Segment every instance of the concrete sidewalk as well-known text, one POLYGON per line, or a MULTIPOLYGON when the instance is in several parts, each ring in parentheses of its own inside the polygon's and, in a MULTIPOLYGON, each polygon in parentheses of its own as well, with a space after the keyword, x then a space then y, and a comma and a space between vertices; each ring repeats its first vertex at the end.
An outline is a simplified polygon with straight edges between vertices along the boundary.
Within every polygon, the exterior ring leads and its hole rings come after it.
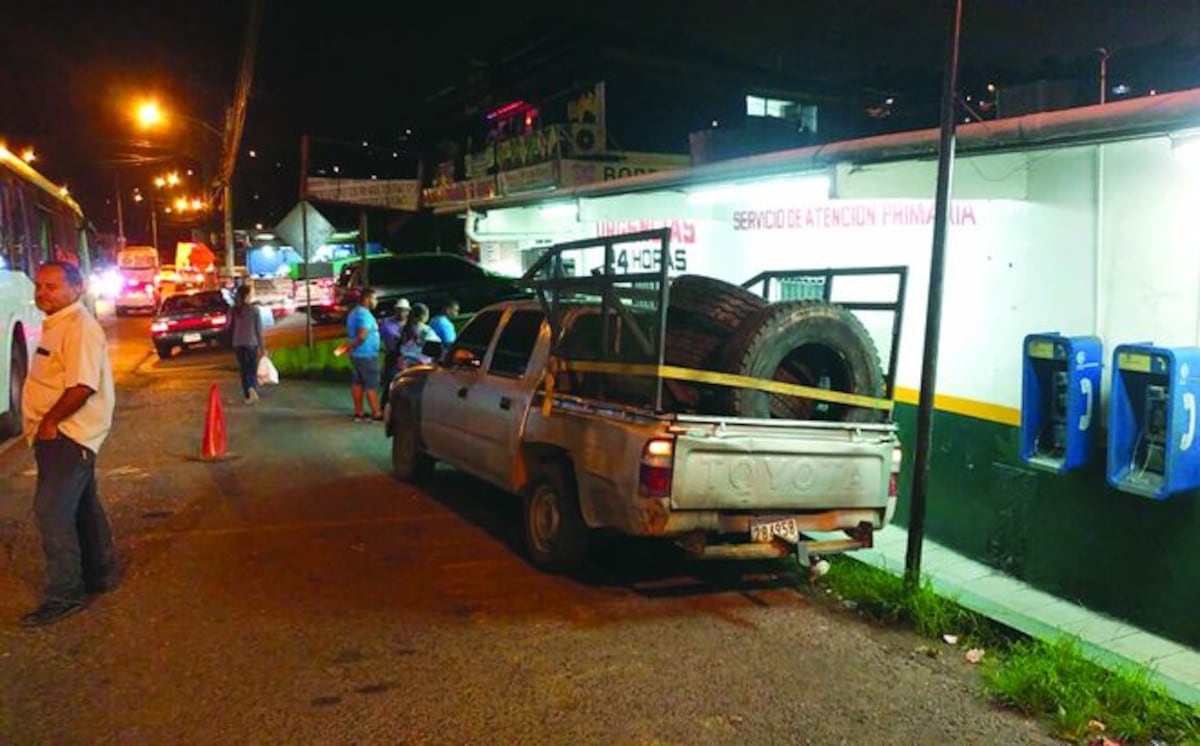
MULTIPOLYGON (((1141 630, 1132 624, 1091 610, 1034 588, 1023 582, 926 539, 922 555, 922 571, 939 594, 957 601, 961 605, 1038 639, 1074 638, 1085 653, 1106 667, 1131 666, 1148 669, 1155 681, 1160 682, 1175 698, 1193 705, 1200 705, 1200 652, 1186 646, 1141 630)), ((900 576, 904 573, 907 530, 893 525, 876 534, 875 548, 849 553, 850 557, 900 576)))

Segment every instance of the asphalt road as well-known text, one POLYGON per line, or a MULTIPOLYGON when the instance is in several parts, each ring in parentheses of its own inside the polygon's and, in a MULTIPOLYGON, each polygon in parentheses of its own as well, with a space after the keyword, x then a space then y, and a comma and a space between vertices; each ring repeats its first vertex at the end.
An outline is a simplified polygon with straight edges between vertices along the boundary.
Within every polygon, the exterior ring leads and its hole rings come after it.
POLYGON ((397 482, 389 476, 388 442, 378 425, 352 422, 346 386, 288 380, 266 391, 259 406, 242 405, 229 351, 201 351, 158 362, 148 344, 148 319, 107 319, 118 388, 116 423, 97 465, 125 570, 124 584, 114 593, 95 598, 87 611, 48 628, 25 630, 15 623, 36 602, 42 564, 29 510, 35 473, 30 452, 18 445, 0 457, 0 744, 146 743, 432 743, 811 744, 1052 743, 1036 726, 983 701, 975 670, 950 646, 936 660, 915 652, 924 642, 906 633, 872 627, 807 584, 788 564, 725 565, 689 563, 661 544, 621 543, 577 577, 545 576, 523 561, 517 501, 451 469, 440 468, 425 490, 397 482), (211 385, 220 393, 231 458, 215 464, 197 460, 211 385))

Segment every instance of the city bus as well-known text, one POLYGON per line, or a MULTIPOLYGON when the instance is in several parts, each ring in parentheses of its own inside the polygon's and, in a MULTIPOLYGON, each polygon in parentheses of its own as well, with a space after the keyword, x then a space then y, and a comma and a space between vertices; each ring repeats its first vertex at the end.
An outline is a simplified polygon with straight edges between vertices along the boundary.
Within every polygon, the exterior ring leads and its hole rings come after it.
POLYGON ((87 239, 87 222, 80 207, 64 188, 54 184, 0 143, 0 440, 21 432, 21 395, 30 359, 41 333, 42 313, 35 307, 33 277, 40 263, 50 260, 63 260, 77 264, 86 279, 91 272, 87 239))

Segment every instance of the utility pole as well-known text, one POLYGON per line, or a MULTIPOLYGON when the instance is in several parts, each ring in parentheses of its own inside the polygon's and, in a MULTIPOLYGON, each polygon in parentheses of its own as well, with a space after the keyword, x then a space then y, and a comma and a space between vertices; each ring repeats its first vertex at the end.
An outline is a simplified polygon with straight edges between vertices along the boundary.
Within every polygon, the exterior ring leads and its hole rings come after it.
POLYGON ((263 16, 264 0, 250 0, 250 11, 243 39, 236 94, 233 105, 226 112, 224 136, 224 150, 219 175, 221 186, 224 192, 226 269, 232 277, 234 264, 232 181, 253 79, 254 63, 263 16))
POLYGON ((907 540, 904 584, 909 593, 920 587, 921 561, 930 465, 930 457, 943 292, 949 199, 956 141, 958 62, 963 0, 951 0, 953 15, 948 34, 944 74, 933 243, 931 257, 923 361, 918 410, 912 490, 912 501, 907 540))
POLYGON ((150 199, 151 215, 152 241, 153 245, 157 252, 159 246, 157 220, 157 209, 156 198, 152 196, 150 199))
POLYGON ((123 220, 123 208, 122 193, 119 176, 119 171, 114 176, 116 205, 117 227, 117 250, 124 248, 125 240, 125 236, 123 220))

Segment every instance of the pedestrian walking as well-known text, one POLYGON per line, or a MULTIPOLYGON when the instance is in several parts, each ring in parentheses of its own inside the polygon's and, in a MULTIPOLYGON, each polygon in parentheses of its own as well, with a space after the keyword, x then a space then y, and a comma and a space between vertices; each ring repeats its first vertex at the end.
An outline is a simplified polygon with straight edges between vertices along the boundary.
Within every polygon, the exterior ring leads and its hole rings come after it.
POLYGON ((445 304, 439 313, 429 320, 429 325, 437 335, 444 345, 448 347, 456 341, 457 333, 452 319, 458 315, 460 309, 458 301, 452 299, 445 304))
POLYGON ((363 409, 364 395, 369 405, 372 419, 382 420, 378 396, 380 376, 379 360, 380 346, 379 325, 373 313, 376 303, 376 294, 373 288, 363 288, 359 302, 347 317, 348 352, 352 370, 352 392, 355 421, 366 421, 363 409))
POLYGON ((384 361, 381 381, 380 396, 382 401, 386 402, 391 382, 401 369, 400 338, 403 329, 407 322, 411 310, 411 306, 406 298, 400 298, 394 306, 392 314, 387 318, 380 322, 380 330, 381 342, 384 352, 384 361))
POLYGON ((21 619, 23 627, 50 624, 84 609, 87 594, 111 591, 118 582, 118 569, 109 522, 98 494, 95 472, 96 456, 111 427, 115 399, 113 379, 104 330, 81 302, 85 283, 77 266, 66 262, 44 262, 35 275, 35 304, 46 316, 22 395, 24 436, 33 448, 37 466, 34 511, 41 537, 45 561, 46 583, 40 605, 21 619))
POLYGON ((263 335, 262 320, 258 304, 251 299, 251 286, 242 284, 235 290, 235 301, 231 313, 231 341, 238 364, 244 403, 255 404, 259 400, 257 375, 258 363, 265 353, 265 343, 263 335))

